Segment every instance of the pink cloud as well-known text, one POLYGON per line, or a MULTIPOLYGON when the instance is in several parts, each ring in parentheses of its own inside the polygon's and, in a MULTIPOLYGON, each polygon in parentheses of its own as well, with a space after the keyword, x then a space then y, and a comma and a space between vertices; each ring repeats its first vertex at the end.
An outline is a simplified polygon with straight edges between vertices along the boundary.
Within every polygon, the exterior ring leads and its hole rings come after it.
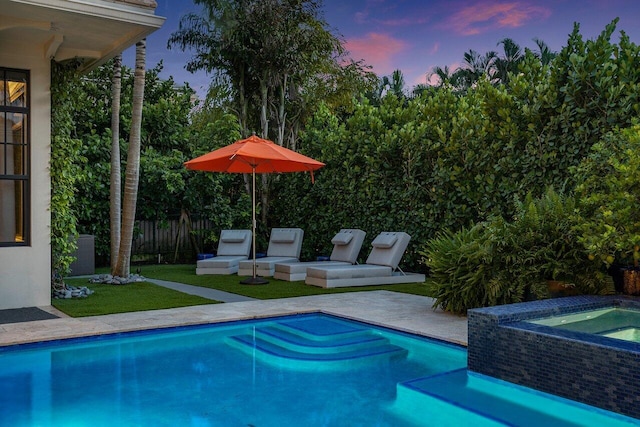
POLYGON ((551 15, 551 11, 547 8, 521 1, 498 1, 493 3, 487 2, 479 2, 461 9, 455 13, 445 22, 444 26, 451 28, 457 33, 464 35, 474 35, 482 33, 492 29, 508 27, 513 28, 523 26, 528 22, 535 19, 546 19, 551 15))
POLYGON ((349 52, 351 57, 357 60, 364 59, 366 63, 373 67, 373 71, 380 75, 390 74, 394 69, 393 57, 407 48, 407 43, 403 41, 382 33, 368 33, 364 38, 357 38, 347 39, 345 43, 345 47, 349 52))

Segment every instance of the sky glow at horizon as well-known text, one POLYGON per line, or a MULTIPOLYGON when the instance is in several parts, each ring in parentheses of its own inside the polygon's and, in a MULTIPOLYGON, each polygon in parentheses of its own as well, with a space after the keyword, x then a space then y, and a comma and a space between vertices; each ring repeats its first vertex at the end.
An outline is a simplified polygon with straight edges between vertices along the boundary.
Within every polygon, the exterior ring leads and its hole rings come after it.
MULTIPOLYGON (((457 68, 462 62, 464 53, 471 49, 483 54, 489 51, 501 52, 500 39, 511 38, 523 48, 536 49, 534 38, 542 40, 555 52, 565 45, 576 21, 580 24, 581 33, 585 39, 595 39, 614 18, 621 18, 611 41, 618 43, 621 29, 628 34, 632 42, 640 45, 640 1, 633 0, 372 0, 323 0, 324 17, 333 33, 341 36, 352 59, 363 60, 380 77, 391 74, 396 69, 402 70, 408 91, 417 84, 427 83, 427 76, 435 66, 457 68)), ((191 0, 157 0, 156 14, 168 18, 162 28, 147 38, 147 66, 151 67, 163 60, 164 70, 161 76, 166 78, 171 74, 178 83, 187 82, 203 97, 211 78, 203 72, 192 74, 183 69, 190 55, 175 49, 167 50, 167 40, 172 32, 176 31, 181 17, 189 12, 198 10, 191 0)), ((132 66, 134 57, 133 48, 125 51, 125 64, 132 66)))

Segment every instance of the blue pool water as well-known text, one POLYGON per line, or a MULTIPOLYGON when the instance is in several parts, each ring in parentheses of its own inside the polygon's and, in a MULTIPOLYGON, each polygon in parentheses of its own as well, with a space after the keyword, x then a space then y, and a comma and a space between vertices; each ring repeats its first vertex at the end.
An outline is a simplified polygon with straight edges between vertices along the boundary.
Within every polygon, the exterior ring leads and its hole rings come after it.
POLYGON ((639 421, 561 399, 478 375, 466 373, 466 349, 369 325, 318 314, 174 329, 150 331, 0 348, 0 426, 401 426, 473 426, 522 425, 567 426, 590 425, 598 426, 639 425, 639 421))

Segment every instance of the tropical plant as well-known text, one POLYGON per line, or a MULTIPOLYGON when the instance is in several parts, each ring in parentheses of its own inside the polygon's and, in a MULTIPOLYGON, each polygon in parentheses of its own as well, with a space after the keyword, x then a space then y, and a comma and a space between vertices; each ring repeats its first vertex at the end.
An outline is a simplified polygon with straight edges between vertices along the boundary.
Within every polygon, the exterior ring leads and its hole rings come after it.
POLYGON ((399 98, 404 98, 405 96, 404 90, 405 84, 404 76, 400 70, 394 70, 391 76, 383 76, 380 80, 376 95, 378 102, 385 94, 389 93, 399 98))
POLYGON ((557 52, 552 51, 546 42, 538 38, 533 38, 534 42, 535 42, 538 49, 534 51, 534 55, 539 59, 542 65, 550 65, 557 55, 557 52))
POLYGON ((497 304, 497 299, 491 300, 486 287, 495 275, 495 255, 496 249, 490 240, 492 236, 486 231, 485 224, 481 223, 468 228, 464 228, 457 232, 444 231, 437 233, 435 237, 429 241, 421 253, 424 257, 424 262, 429 268, 429 275, 431 287, 435 300, 434 305, 452 313, 466 314, 467 309, 497 304))
POLYGON ((455 79, 461 89, 465 90, 473 87, 483 78, 484 78, 490 81, 493 79, 493 71, 495 62, 497 59, 497 54, 495 51, 491 51, 481 54, 474 50, 469 50, 463 54, 463 65, 455 72, 455 79))
POLYGON ((510 224, 509 231, 511 238, 510 252, 524 261, 519 267, 532 275, 533 282, 542 284, 542 281, 560 281, 570 283, 580 292, 586 294, 599 294, 610 288, 610 281, 602 269, 590 261, 587 253, 580 243, 580 238, 575 228, 576 197, 559 194, 551 187, 541 196, 535 199, 529 193, 523 202, 516 198, 516 211, 514 219, 510 224))
POLYGON ((427 75, 427 81, 431 81, 433 77, 437 77, 437 82, 434 86, 441 87, 451 83, 454 77, 454 72, 447 66, 442 67, 438 66, 434 66, 431 70, 427 75))
POLYGON ((508 38, 504 38, 497 44, 503 46, 503 54, 495 59, 492 65, 492 70, 491 79, 499 83, 506 84, 509 80, 509 75, 517 73, 520 64, 524 58, 523 52, 520 46, 512 39, 508 38))
POLYGON ((522 201, 516 200, 516 215, 511 222, 499 216, 457 232, 441 232, 428 242, 422 252, 425 263, 428 267, 436 300, 435 305, 452 312, 463 313, 472 308, 496 305, 549 296, 547 280, 558 279, 569 282, 581 293, 597 294, 605 292, 611 287, 609 277, 590 261, 575 232, 572 220, 575 209, 575 201, 570 197, 562 196, 550 188, 543 196, 534 199, 530 194, 522 201))
MULTIPOLYGON (((259 130, 260 136, 274 141, 289 148, 297 148, 300 128, 318 103, 318 92, 309 89, 325 88, 320 95, 326 95, 326 88, 343 91, 353 85, 324 76, 343 75, 354 81, 360 66, 352 61, 344 69, 340 66, 345 53, 341 41, 328 30, 328 25, 320 14, 320 3, 314 0, 284 2, 277 0, 195 0, 195 4, 203 5, 203 14, 192 13, 182 17, 178 31, 172 34, 168 45, 195 51, 195 55, 187 64, 188 71, 204 70, 225 75, 233 89, 232 98, 239 123, 242 137, 248 137, 252 130, 259 130)), ((267 224, 271 203, 270 188, 273 177, 263 173, 259 190, 262 222, 267 224)), ((361 81, 366 81, 364 72, 361 81)))
POLYGON ((579 200, 579 210, 577 230, 580 234, 580 239, 592 258, 609 266, 615 262, 619 264, 631 264, 637 268, 640 260, 640 123, 631 127, 607 133, 600 142, 594 144, 589 154, 579 166, 573 169, 578 183, 576 190, 579 200))

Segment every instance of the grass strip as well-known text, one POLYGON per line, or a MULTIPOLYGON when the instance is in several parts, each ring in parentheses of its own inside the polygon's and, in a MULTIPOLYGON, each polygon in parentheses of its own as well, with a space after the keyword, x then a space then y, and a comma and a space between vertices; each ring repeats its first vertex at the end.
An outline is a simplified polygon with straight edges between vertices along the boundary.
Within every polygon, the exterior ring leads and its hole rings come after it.
POLYGON ((195 265, 140 265, 141 275, 145 277, 170 281, 215 289, 258 299, 270 299, 338 293, 377 290, 386 290, 426 296, 430 296, 428 287, 425 283, 415 284, 403 284, 349 287, 328 289, 307 285, 302 281, 290 282, 267 278, 270 282, 265 285, 242 285, 238 282, 244 278, 236 275, 195 275, 195 265))
POLYGON ((58 299, 52 299, 52 305, 71 317, 82 317, 109 314, 172 308, 217 303, 208 299, 172 290, 146 282, 141 282, 124 285, 91 284, 84 278, 70 279, 64 279, 68 285, 80 287, 85 286, 94 291, 95 293, 86 298, 58 299))

